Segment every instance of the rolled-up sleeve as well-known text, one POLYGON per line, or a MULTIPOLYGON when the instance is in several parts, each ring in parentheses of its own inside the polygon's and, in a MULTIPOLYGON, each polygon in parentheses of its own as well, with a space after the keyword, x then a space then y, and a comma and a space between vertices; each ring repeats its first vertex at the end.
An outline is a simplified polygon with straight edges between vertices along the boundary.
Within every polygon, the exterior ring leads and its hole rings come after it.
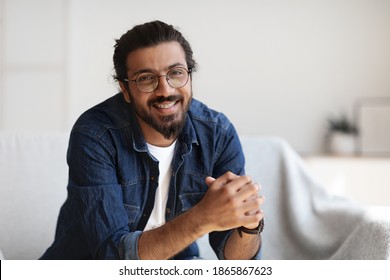
POLYGON ((138 260, 140 259, 138 253, 138 240, 142 232, 143 231, 135 231, 123 236, 120 241, 119 248, 119 255, 121 259, 128 260, 138 260))

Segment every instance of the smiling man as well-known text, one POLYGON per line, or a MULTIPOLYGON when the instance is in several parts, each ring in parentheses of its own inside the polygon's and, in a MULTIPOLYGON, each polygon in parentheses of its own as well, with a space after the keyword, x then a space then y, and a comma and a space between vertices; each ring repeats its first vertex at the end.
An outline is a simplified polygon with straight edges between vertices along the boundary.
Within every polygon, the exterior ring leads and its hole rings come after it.
POLYGON ((135 113, 139 124, 146 140, 150 144, 156 144, 156 146, 169 146, 179 135, 184 125, 187 111, 192 98, 191 85, 189 74, 192 68, 188 68, 185 57, 184 50, 178 42, 173 41, 171 42, 164 42, 152 47, 144 48, 136 50, 128 54, 126 61, 128 68, 127 74, 129 78, 123 79, 125 83, 120 83, 121 88, 125 99, 130 105, 135 113), (159 83, 161 77, 165 77, 165 83, 159 83), (166 75, 158 75, 156 71, 160 71, 166 75), (133 96, 131 92, 135 93, 133 96))
POLYGON ((159 21, 155 21, 136 26, 117 40, 113 57, 116 76, 121 92, 82 114, 73 127, 70 138, 68 152, 69 178, 67 198, 60 212, 54 241, 41 259, 192 259, 200 257, 196 240, 205 234, 209 234, 210 244, 219 259, 260 259, 261 238, 260 234, 263 227, 263 213, 261 208, 264 198, 259 195, 260 187, 244 172, 244 158, 240 142, 234 127, 224 115, 209 108, 192 97, 192 73, 197 69, 191 48, 181 33, 171 26, 159 21))

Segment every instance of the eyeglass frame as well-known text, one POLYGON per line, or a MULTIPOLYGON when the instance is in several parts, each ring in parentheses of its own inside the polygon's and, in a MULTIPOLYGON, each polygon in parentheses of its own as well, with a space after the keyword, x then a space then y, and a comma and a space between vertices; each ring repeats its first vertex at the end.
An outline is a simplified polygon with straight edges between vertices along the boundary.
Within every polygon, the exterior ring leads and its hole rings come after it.
POLYGON ((139 90, 144 93, 150 93, 154 91, 159 87, 160 81, 160 77, 167 77, 165 78, 169 86, 173 88, 183 88, 188 82, 192 73, 192 68, 187 69, 184 67, 174 67, 170 69, 169 69, 165 75, 158 75, 152 72, 144 72, 138 73, 135 79, 129 80, 131 79, 123 79, 123 81, 128 82, 135 82, 136 85, 139 90), (145 73, 149 73, 155 75, 157 78, 157 84, 155 88, 153 90, 149 91, 145 91, 140 88, 137 82, 138 79, 140 75, 145 74, 145 73), (169 72, 176 69, 181 69, 186 71, 188 75, 187 78, 186 82, 181 86, 179 87, 173 87, 170 83, 168 77, 169 72))

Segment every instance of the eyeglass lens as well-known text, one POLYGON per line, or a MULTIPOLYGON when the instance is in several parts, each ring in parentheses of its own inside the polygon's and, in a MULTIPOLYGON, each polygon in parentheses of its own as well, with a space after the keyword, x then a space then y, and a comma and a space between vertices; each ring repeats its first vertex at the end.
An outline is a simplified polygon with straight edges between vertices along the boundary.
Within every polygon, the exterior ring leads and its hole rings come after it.
MULTIPOLYGON (((185 68, 177 67, 169 70, 166 75, 161 75, 166 77, 166 79, 169 85, 174 88, 180 88, 184 86, 188 82, 189 74, 185 68)), ((137 86, 141 91, 146 92, 152 92, 158 87, 159 83, 159 76, 153 73, 140 73, 136 79, 137 86)))

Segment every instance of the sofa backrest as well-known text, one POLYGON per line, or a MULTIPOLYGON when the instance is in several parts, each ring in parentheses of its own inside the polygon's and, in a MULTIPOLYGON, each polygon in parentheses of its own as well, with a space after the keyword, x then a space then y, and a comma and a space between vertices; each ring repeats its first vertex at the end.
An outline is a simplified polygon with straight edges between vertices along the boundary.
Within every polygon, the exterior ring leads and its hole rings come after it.
POLYGON ((14 133, 0 132, 0 247, 5 259, 38 259, 54 239, 55 227, 60 208, 66 197, 67 170, 66 161, 66 153, 69 133, 14 133))
MULTIPOLYGON (((240 137, 246 159, 246 171, 254 180, 262 185, 262 193, 267 198, 263 208, 265 215, 265 229, 262 235, 263 245, 263 259, 390 259, 390 208, 377 210, 373 213, 365 214, 366 209, 347 199, 330 195, 309 174, 298 154, 282 139, 270 137, 240 137)), ((66 155, 69 133, 10 133, 0 132, 0 247, 5 259, 38 259, 53 241, 57 219, 60 208, 66 197, 67 174, 66 155)), ((205 258, 212 258, 206 237, 201 240, 201 251, 205 258)))

